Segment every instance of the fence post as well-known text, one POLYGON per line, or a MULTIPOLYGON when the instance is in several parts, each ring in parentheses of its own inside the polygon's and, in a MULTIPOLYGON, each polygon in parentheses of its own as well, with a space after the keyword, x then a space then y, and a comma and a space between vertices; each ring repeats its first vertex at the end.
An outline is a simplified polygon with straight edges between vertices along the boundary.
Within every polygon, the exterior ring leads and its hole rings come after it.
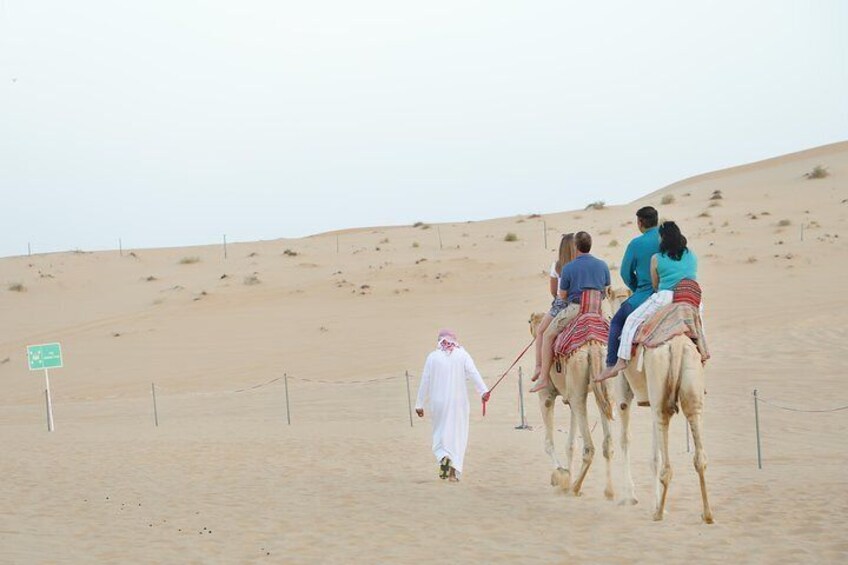
POLYGON ((29 241, 27 245, 28 251, 28 256, 31 256, 31 244, 29 241))
POLYGON ((754 399, 755 419, 756 432, 757 446, 757 452, 758 468, 762 469, 761 441, 760 436, 760 431, 758 409, 758 393, 757 389, 754 389, 753 394, 754 399))
POLYGON ((226 234, 223 234, 223 247, 224 259, 227 259, 227 249, 226 234))
POLYGON ((119 255, 122 256, 123 256, 122 244, 122 240, 120 237, 118 241, 119 245, 119 255))
POLYGON ((156 395, 155 388, 155 384, 151 382, 152 395, 154 415, 154 419, 155 427, 158 427, 158 413, 156 395))
POLYGON ((519 365, 518 372, 518 386, 520 414, 521 421, 520 425, 515 427, 515 429, 519 429, 526 430, 531 428, 526 424, 525 413, 524 401, 523 392, 523 369, 519 365))
POLYGON ((414 426, 412 413, 411 394, 410 387, 409 374, 406 370, 405 375, 407 393, 408 405, 409 419, 410 427, 414 426))
POLYGON ((803 242, 804 240, 804 224, 802 221, 801 226, 800 240, 803 242))
POLYGON ((547 230, 546 221, 543 220, 543 224, 544 242, 544 247, 547 251, 548 246, 547 243, 547 230))
POLYGON ((441 233, 440 228, 440 226, 437 226, 437 231, 440 249, 441 250, 443 249, 441 233))
POLYGON ((291 424, 290 413, 289 395, 288 386, 288 380, 287 375, 285 372, 284 375, 285 392, 286 400, 286 410, 287 422, 289 426, 291 424))

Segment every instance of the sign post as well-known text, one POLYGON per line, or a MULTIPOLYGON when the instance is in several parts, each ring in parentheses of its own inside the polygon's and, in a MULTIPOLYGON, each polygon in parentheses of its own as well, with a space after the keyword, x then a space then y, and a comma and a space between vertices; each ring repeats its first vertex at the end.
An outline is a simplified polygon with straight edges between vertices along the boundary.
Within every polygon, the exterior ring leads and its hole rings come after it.
POLYGON ((47 406, 47 415, 48 431, 52 432, 55 428, 54 423, 49 378, 49 368, 63 368, 61 346, 58 342, 49 344, 33 345, 27 347, 27 358, 30 371, 39 370, 44 370, 45 378, 45 390, 47 406))

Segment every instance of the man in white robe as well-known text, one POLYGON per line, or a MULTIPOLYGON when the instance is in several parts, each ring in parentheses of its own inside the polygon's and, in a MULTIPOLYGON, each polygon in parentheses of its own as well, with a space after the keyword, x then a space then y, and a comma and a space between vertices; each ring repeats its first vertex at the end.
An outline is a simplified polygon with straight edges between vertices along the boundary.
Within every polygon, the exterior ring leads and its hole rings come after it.
POLYGON ((416 411, 419 417, 423 417, 425 404, 429 403, 433 433, 433 441, 432 448, 441 470, 440 478, 457 481, 462 472, 468 437, 470 409, 466 381, 471 380, 483 400, 488 401, 489 391, 468 352, 459 345, 455 334, 449 330, 440 330, 438 341, 438 348, 429 354, 426 360, 419 389, 416 405, 416 411))

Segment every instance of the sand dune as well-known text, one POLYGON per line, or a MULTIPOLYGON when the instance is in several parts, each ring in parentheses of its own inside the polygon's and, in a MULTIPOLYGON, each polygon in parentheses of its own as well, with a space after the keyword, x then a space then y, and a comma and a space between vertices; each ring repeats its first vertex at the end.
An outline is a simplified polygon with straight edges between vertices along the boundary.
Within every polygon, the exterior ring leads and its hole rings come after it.
MULTIPOLYGON (((454 547, 457 561, 583 562, 657 561, 844 562, 848 555, 844 533, 848 522, 848 411, 808 414, 762 406, 764 469, 757 470, 751 392, 756 387, 765 399, 795 407, 820 409, 848 404, 843 374, 848 296, 842 291, 848 253, 848 141, 682 180, 625 206, 468 223, 350 229, 299 239, 229 245, 227 259, 217 246, 88 253, 57 253, 0 259, 0 377, 5 385, 0 407, 0 438, 7 454, 0 461, 0 562, 154 561, 412 562, 435 557, 435 539, 454 547), (634 414, 633 465, 640 505, 624 508, 603 500, 600 454, 579 499, 552 492, 540 428, 517 432, 518 408, 514 375, 497 390, 485 419, 474 412, 465 478, 458 486, 439 482, 429 449, 429 422, 417 420, 409 427, 404 371, 416 376, 440 326, 455 327, 490 384, 529 340, 527 314, 547 307, 546 272, 561 232, 585 229, 595 235, 595 253, 615 266, 634 232, 633 212, 643 204, 655 204, 663 217, 678 220, 700 258, 712 352, 706 412, 708 478, 717 525, 701 525, 698 488, 680 417, 672 422, 674 477, 666 522, 650 521, 650 417, 644 410, 634 414), (25 345, 61 340, 67 365, 51 374, 57 431, 44 431, 43 376, 26 371, 25 345), (150 388, 156 382, 161 426, 153 428, 150 388), (292 425, 287 426, 283 379, 288 374, 292 425), (813 180, 803 177, 816 165, 827 166, 829 177, 813 180)), ((540 426, 535 397, 526 396, 529 424, 540 426)), ((558 427, 567 428, 566 409, 558 410, 558 427)))

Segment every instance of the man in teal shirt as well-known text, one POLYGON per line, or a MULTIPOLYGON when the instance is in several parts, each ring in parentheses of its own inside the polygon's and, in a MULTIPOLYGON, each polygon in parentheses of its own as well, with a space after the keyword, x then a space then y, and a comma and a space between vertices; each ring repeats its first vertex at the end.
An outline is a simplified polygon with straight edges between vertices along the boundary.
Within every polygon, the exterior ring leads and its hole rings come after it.
MULTIPOLYGON (((651 278, 650 269, 651 257, 659 252, 658 211, 649 205, 638 210, 636 214, 638 227, 642 235, 635 238, 629 243, 622 261, 620 271, 623 281, 633 293, 629 300, 625 301, 610 322, 607 362, 608 369, 616 364, 620 338, 626 318, 647 299, 651 296, 654 291, 651 278)), ((604 373, 599 378, 604 378, 604 373)))

